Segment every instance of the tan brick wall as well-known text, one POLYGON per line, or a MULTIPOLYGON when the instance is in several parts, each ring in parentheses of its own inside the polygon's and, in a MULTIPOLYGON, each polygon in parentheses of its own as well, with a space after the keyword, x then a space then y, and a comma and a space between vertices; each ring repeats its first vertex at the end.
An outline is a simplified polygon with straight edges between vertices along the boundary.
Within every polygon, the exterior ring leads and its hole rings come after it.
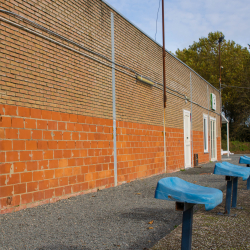
MULTIPOLYGON (((110 68, 46 40, 1 21, 1 60, 2 64, 1 81, 5 82, 1 84, 2 103, 13 104, 57 111, 101 117, 112 118, 111 68, 110 68)), ((1 2, 1 8, 12 11, 37 23, 55 32, 84 46, 84 47, 111 59, 111 21, 110 15, 112 10, 115 16, 115 59, 117 63, 130 68, 139 74, 147 77, 158 83, 162 83, 162 48, 100 0, 90 0, 82 2, 73 1, 31 1, 25 2, 16 0, 1 2)), ((132 76, 116 71, 117 111, 118 119, 133 122, 140 122, 148 124, 162 125, 163 104, 162 99, 162 91, 158 88, 147 86, 134 78, 135 74, 123 69, 132 76)), ((190 98, 190 69, 174 58, 171 54, 167 53, 166 62, 167 87, 180 92, 190 98)), ((167 126, 182 128, 182 117, 177 117, 180 113, 180 109, 190 109, 190 103, 185 104, 185 101, 168 93, 167 111, 168 115, 167 126)), ((207 107, 207 83, 198 76, 192 72, 193 100, 199 104, 207 107)), ((106 61, 60 39, 38 29, 12 16, 1 13, 2 16, 30 29, 38 31, 44 35, 94 57, 102 61, 106 61)), ((217 112, 219 112, 219 93, 209 86, 209 93, 213 92, 217 93, 217 112)), ((200 123, 194 121, 194 127, 199 127, 200 123)))

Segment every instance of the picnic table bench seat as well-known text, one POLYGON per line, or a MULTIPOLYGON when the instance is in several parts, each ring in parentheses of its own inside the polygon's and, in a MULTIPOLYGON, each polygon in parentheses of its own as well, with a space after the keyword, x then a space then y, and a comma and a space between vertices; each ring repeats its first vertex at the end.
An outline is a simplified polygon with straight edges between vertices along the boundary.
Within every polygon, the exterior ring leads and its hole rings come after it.
POLYGON ((229 163, 230 162, 223 162, 219 163, 216 163, 214 169, 214 174, 219 175, 224 175, 227 182, 226 200, 225 207, 225 213, 223 214, 230 214, 231 202, 231 196, 232 198, 232 207, 235 208, 237 207, 237 196, 238 178, 242 177, 243 181, 247 181, 247 189, 249 188, 250 172, 250 168, 243 167, 229 163), (232 193, 232 186, 233 188, 233 196, 232 193))
POLYGON ((193 206, 196 204, 205 204, 205 209, 210 210, 214 208, 222 202, 223 198, 223 193, 218 189, 200 186, 183 180, 177 177, 169 177, 159 180, 155 192, 155 198, 160 199, 172 201, 176 201, 176 210, 183 211, 182 224, 182 233, 181 250, 191 250, 192 234, 193 210, 193 206))
POLYGON ((183 202, 195 204, 205 204, 205 209, 210 210, 214 208, 221 203, 223 198, 222 193, 220 190, 214 188, 206 187, 191 183, 181 179, 177 177, 169 177, 161 179, 158 183, 155 193, 155 198, 160 199, 172 201, 183 202))
POLYGON ((214 170, 214 174, 218 175, 222 175, 236 177, 242 177, 245 182, 248 178, 250 173, 250 169, 249 169, 245 167, 238 166, 227 162, 223 162, 221 163, 216 163, 215 166, 214 170))
MULTIPOLYGON (((250 169, 250 157, 246 156, 241 156, 239 160, 239 163, 242 164, 246 164, 246 167, 249 167, 246 169, 250 169)), ((247 189, 250 190, 250 175, 247 181, 247 189)))
POLYGON ((241 164, 245 164, 250 165, 250 157, 246 156, 241 156, 239 160, 240 165, 241 164))

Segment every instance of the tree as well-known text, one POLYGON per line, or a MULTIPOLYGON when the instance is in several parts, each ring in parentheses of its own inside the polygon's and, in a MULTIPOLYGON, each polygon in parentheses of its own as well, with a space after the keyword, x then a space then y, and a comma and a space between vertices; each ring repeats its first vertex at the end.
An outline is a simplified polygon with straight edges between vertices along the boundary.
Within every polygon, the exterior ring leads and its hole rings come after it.
MULTIPOLYGON (((242 131, 248 130, 245 134, 249 134, 250 127, 249 123, 250 111, 250 89, 236 88, 234 87, 246 87, 250 88, 250 54, 247 48, 235 43, 234 41, 224 40, 221 44, 221 65, 223 66, 222 73, 222 83, 228 86, 222 89, 222 109, 226 116, 230 122, 230 135, 236 139, 245 140, 242 131)), ((222 32, 209 33, 207 38, 205 37, 200 38, 198 42, 195 42, 186 49, 176 51, 176 56, 192 68, 205 79, 217 88, 219 89, 219 49, 218 38, 224 36, 222 32)))

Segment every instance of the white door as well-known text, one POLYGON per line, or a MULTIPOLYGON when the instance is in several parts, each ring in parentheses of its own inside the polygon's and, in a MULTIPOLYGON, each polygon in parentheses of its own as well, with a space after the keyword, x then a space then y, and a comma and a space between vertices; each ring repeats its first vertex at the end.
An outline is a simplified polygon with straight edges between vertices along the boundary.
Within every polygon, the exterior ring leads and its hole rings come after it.
POLYGON ((191 148, 190 127, 190 112, 185 110, 184 111, 184 145, 185 163, 185 168, 187 168, 191 167, 191 148))
POLYGON ((217 160, 216 145, 216 122, 215 118, 210 117, 210 137, 211 153, 211 161, 215 161, 217 160))

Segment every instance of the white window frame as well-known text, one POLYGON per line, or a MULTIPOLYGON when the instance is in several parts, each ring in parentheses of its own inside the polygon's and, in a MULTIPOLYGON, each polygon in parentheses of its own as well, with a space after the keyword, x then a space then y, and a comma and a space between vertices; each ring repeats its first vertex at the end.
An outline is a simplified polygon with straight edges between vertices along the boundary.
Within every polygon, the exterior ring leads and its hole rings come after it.
MULTIPOLYGON (((217 119, 215 117, 211 117, 210 115, 210 124, 211 124, 211 120, 213 120, 215 123, 215 129, 214 127, 215 135, 214 133, 215 139, 214 139, 215 141, 215 155, 213 159, 211 156, 211 161, 217 161, 217 119)), ((212 129, 211 131, 211 126, 210 127, 210 145, 211 155, 212 153, 212 145, 211 141, 212 135, 211 136, 212 129)))
POLYGON ((204 153, 208 153, 209 152, 208 145, 208 115, 204 114, 203 115, 203 141, 204 153), (205 134, 204 127, 206 124, 206 132, 205 134), (206 145, 205 144, 205 136, 206 138, 206 145), (205 145, 206 147, 205 149, 205 145))

